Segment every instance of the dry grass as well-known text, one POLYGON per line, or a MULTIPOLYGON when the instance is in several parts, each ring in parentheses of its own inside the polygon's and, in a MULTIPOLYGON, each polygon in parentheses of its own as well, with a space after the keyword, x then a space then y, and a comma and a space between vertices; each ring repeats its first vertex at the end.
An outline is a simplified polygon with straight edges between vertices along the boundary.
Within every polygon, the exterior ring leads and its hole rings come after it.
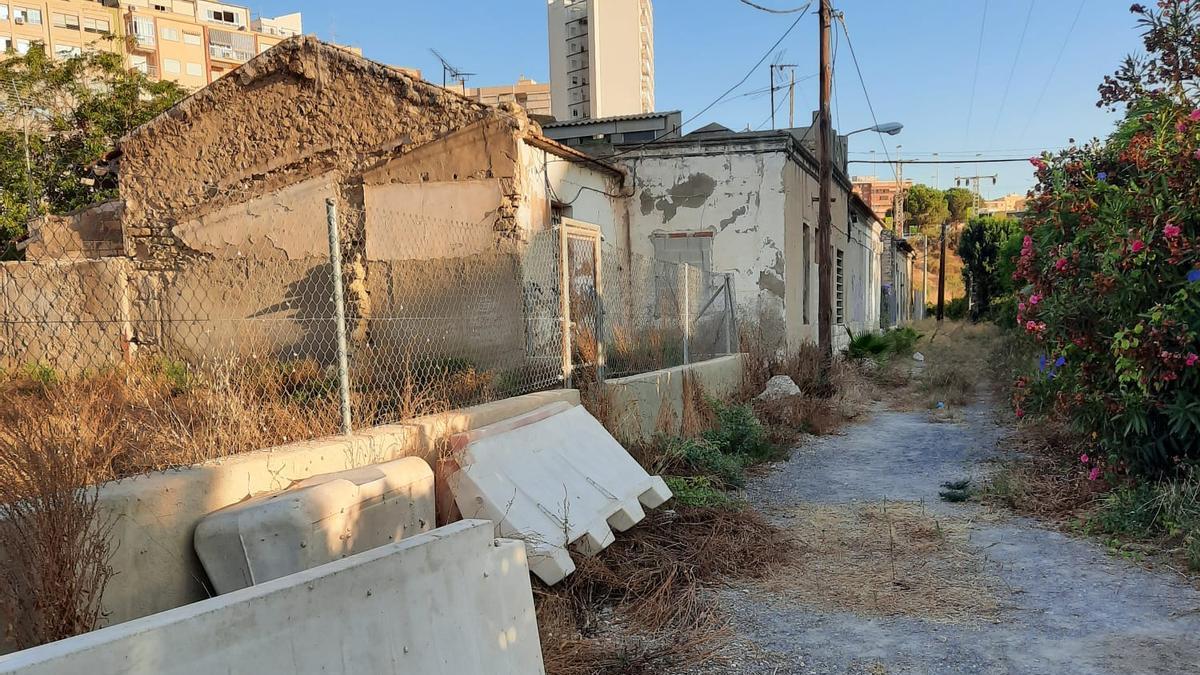
POLYGON ((96 628, 101 617, 100 597, 112 572, 108 533, 113 525, 98 515, 96 481, 120 450, 127 425, 110 407, 102 391, 85 390, 52 400, 49 405, 35 405, 29 398, 8 402, 0 429, 0 552, 4 552, 0 575, 0 607, 9 620, 4 637, 18 650, 84 633, 96 628))
POLYGON ((1006 462, 992 475, 983 493, 985 501, 1003 506, 1022 514, 1036 517, 1061 524, 1069 521, 1089 510, 1106 489, 1100 483, 1089 481, 1078 459, 1079 455, 1087 451, 1089 445, 1076 434, 1048 420, 1036 420, 1022 423, 1009 443, 1013 450, 1020 453, 1020 457, 1006 462))
POLYGON ((753 511, 709 508, 652 511, 640 525, 625 533, 595 558, 578 558, 576 572, 554 588, 537 587, 535 594, 546 669, 550 675, 577 675, 607 673, 657 673, 667 664, 694 663, 710 656, 725 633, 721 616, 703 594, 704 587, 723 578, 764 578, 790 556, 791 547, 785 535, 753 511))
POLYGON ((944 621, 992 620, 998 611, 991 577, 984 572, 983 556, 967 544, 967 523, 958 519, 932 516, 921 505, 902 503, 880 503, 865 505, 834 506, 807 504, 795 510, 788 521, 797 552, 789 564, 763 584, 767 590, 814 606, 878 616, 904 615, 944 621))

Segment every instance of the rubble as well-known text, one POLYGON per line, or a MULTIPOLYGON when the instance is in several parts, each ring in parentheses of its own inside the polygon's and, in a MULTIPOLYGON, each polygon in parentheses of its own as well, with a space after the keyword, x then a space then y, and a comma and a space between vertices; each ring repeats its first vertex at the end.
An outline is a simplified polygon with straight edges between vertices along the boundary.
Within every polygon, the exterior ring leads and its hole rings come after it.
POLYGON ((773 401, 801 394, 801 390, 789 376, 783 375, 778 375, 771 378, 767 383, 764 390, 756 398, 756 400, 765 401, 773 401))

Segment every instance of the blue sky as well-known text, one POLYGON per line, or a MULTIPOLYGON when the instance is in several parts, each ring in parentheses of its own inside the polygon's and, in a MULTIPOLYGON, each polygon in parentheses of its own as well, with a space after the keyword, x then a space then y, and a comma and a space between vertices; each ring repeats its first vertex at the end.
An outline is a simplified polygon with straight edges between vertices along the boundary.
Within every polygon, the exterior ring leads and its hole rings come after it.
MULTIPOLYGON (((937 173, 941 188, 951 186, 955 174, 975 174, 975 153, 990 157, 1023 156, 1109 133, 1115 116, 1095 107, 1097 84, 1127 53, 1141 49, 1127 0, 1083 0, 1049 0, 834 0, 844 17, 879 121, 902 121, 903 133, 886 139, 891 157, 900 143, 903 157, 964 159, 960 165, 943 165, 937 173), (974 97, 971 92, 978 54, 979 65, 974 97), (1062 52, 1051 79, 1051 66, 1062 52)), ((361 48, 369 59, 422 69, 428 79, 440 81, 441 69, 428 48, 435 47, 455 65, 474 74, 470 85, 503 84, 523 74, 542 82, 548 79, 545 3, 541 0, 370 1, 260 0, 250 8, 267 16, 302 10, 306 32, 361 48)), ((690 117, 741 78, 795 18, 761 12, 734 0, 655 0, 656 97, 659 110, 680 109, 690 117)), ((782 44, 782 62, 797 64, 797 120, 808 119, 816 101, 817 18, 808 15, 782 44)), ((734 129, 757 128, 770 118, 766 94, 736 95, 765 89, 769 78, 765 64, 730 98, 690 125, 688 130, 714 120, 734 129)), ((835 82, 835 126, 844 131, 869 126, 872 120, 843 35, 838 34, 835 82)), ((985 197, 1026 190, 1033 181, 1029 164, 981 164, 981 174, 999 173, 998 185, 984 184, 985 197)), ((852 137, 852 159, 885 159, 879 136, 863 133, 852 137)), ((932 167, 908 166, 905 177, 932 184, 936 176, 932 167)), ((851 165, 851 173, 891 175, 890 168, 851 165)), ((782 8, 800 6, 803 0, 758 0, 758 4, 782 8)), ((786 105, 778 120, 786 122, 786 105)))

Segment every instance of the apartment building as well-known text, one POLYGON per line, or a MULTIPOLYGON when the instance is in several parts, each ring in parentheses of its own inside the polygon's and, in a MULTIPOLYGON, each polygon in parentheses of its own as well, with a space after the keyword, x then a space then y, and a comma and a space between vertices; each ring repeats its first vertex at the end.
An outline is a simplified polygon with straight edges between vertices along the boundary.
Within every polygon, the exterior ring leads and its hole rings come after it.
POLYGON ((251 58, 289 37, 302 34, 301 13, 296 13, 274 18, 252 18, 248 7, 202 0, 121 0, 119 4, 128 37, 128 65, 156 78, 173 80, 188 88, 203 87, 251 58))
POLYGON ((273 18, 253 18, 247 7, 204 0, 0 0, 0 49, 23 55, 33 42, 42 42, 50 53, 63 58, 78 55, 83 49, 101 49, 124 53, 127 65, 157 79, 173 80, 190 89, 198 89, 284 39, 302 34, 302 14, 295 13, 273 18))
POLYGON ((548 0, 548 21, 552 111, 556 118, 563 121, 642 114, 654 111, 653 9, 651 0, 548 0))
MULTIPOLYGON (((898 190, 898 186, 895 180, 887 179, 881 179, 875 176, 856 176, 851 179, 854 190, 870 207, 876 214, 885 215, 893 211, 898 190)), ((904 180, 905 189, 911 188, 914 183, 910 180, 904 180)))
POLYGON ((504 102, 513 102, 525 109, 529 115, 552 116, 551 95, 550 83, 539 83, 522 75, 515 84, 475 88, 466 88, 462 90, 463 94, 481 103, 492 105, 497 105, 504 102))
POLYGON ((0 0, 0 59, 6 53, 26 54, 32 44, 40 42, 46 46, 46 51, 63 59, 78 55, 85 49, 93 49, 120 52, 123 46, 118 38, 110 37, 122 34, 119 10, 97 2, 78 0, 0 0))

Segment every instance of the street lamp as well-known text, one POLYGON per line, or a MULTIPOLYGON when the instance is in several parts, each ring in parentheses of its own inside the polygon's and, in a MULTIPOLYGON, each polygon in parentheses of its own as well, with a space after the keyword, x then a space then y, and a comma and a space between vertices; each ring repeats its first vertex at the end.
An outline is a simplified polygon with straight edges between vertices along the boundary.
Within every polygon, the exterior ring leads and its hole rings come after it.
POLYGON ((896 135, 902 130, 903 126, 901 123, 893 122, 878 124, 874 126, 856 130, 842 135, 847 136, 858 133, 870 131, 890 135, 896 135))

